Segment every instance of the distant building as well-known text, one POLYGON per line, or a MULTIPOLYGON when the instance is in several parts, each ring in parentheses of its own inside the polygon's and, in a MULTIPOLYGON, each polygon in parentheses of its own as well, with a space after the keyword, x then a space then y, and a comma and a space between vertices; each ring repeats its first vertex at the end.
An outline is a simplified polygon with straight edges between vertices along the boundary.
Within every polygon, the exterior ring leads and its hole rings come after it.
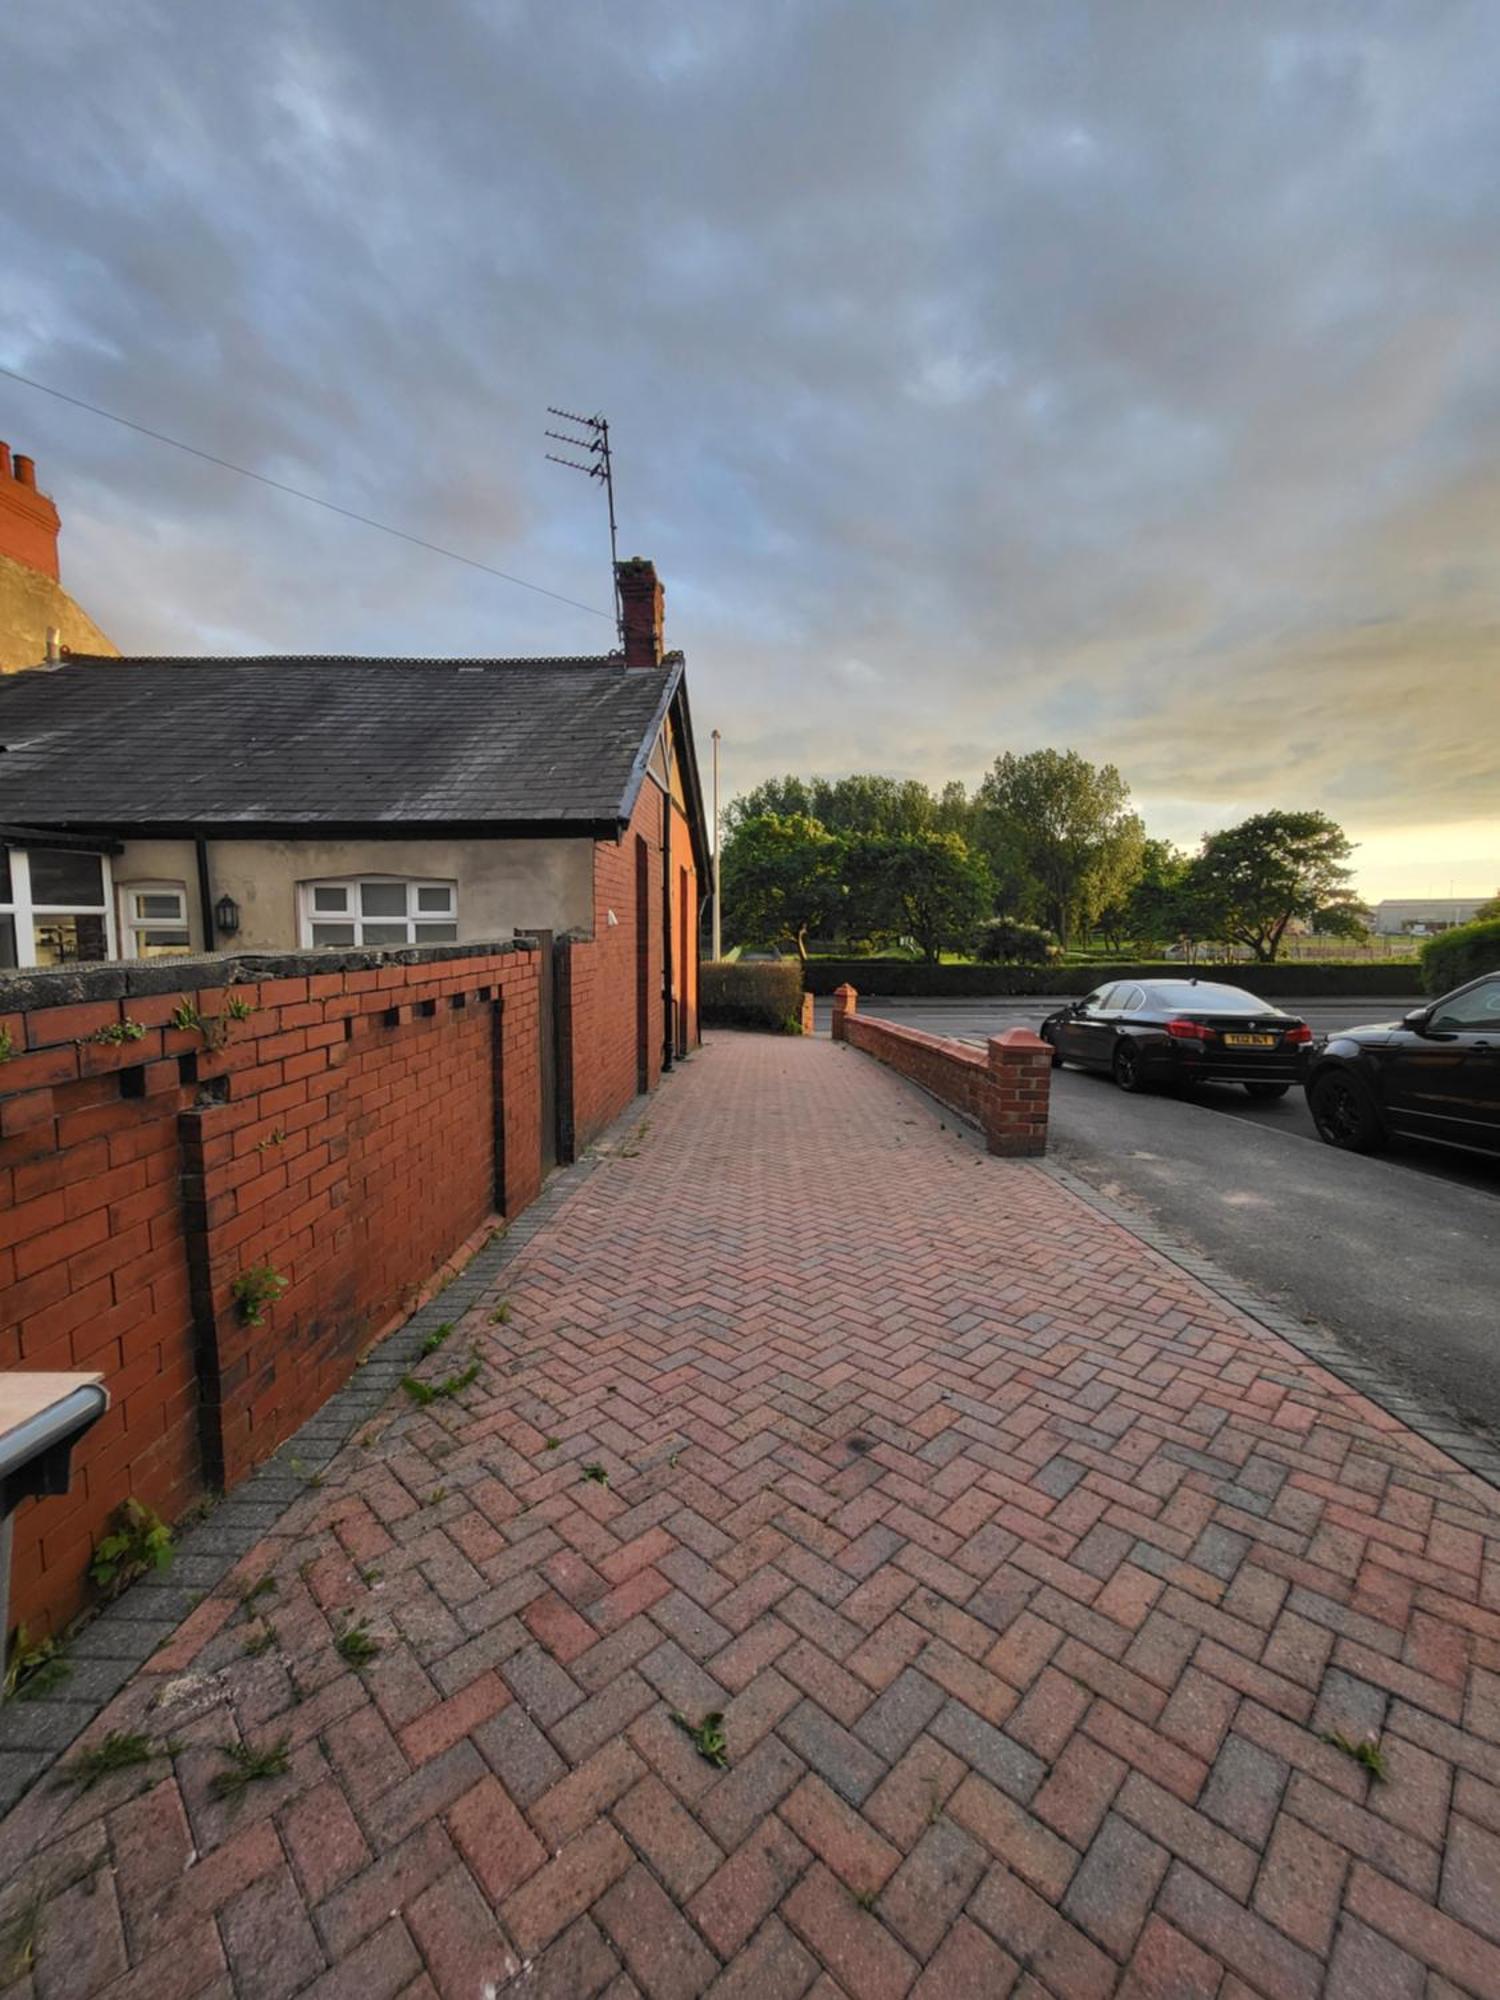
POLYGON ((15 672, 73 652, 95 656, 118 657, 118 648, 61 587, 58 548, 60 518, 52 499, 37 490, 34 461, 0 442, 0 674, 15 672))
POLYGON ((1473 921, 1487 897, 1387 899, 1373 906, 1373 927, 1377 934, 1394 935, 1430 936, 1473 921))

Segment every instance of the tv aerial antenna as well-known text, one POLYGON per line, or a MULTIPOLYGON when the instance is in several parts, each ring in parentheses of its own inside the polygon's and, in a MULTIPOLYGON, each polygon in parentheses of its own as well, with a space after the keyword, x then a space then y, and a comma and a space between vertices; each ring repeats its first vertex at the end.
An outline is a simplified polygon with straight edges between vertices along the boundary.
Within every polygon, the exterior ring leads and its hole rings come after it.
POLYGON ((547 405, 548 414, 575 427, 585 434, 580 437, 549 429, 544 435, 564 444, 583 457, 566 457, 548 452, 546 456, 549 461, 580 472, 602 484, 606 496, 610 536, 611 578, 618 639, 622 650, 624 643, 623 614, 617 572, 617 528, 608 422, 602 414, 582 415, 547 405))

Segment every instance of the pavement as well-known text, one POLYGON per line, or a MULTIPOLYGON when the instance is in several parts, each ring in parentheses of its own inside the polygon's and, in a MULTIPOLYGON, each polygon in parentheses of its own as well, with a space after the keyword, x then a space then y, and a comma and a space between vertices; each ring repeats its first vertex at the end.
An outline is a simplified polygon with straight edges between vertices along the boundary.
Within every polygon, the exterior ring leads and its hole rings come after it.
MULTIPOLYGON (((1500 1995, 1500 1495, 1033 1163, 993 1161, 920 1095, 860 1053, 821 1042, 717 1034, 543 1211, 419 1373, 435 1385, 478 1376, 422 1404, 398 1388, 305 1481, 0 1827, 0 1931, 24 2000, 281 2000, 295 1995, 814 2000, 1106 2000, 1500 1995)), ((137 1586, 100 1626, 152 1619, 153 1591, 137 1586)))
MULTIPOLYGON (((1273 1103, 1254 1103, 1237 1088, 1211 1086, 1187 1101, 1169 1095, 1125 1096, 1106 1078, 1069 1069, 1053 1072, 1050 1155, 1104 1193, 1208 1256, 1294 1318, 1326 1328, 1355 1363, 1372 1366, 1428 1408, 1436 1423, 1466 1431, 1486 1450, 1500 1442, 1500 1351, 1497 1347, 1496 1270, 1500 1263, 1500 1164, 1413 1142, 1374 1157, 1344 1155, 1320 1142, 1299 1089, 1273 1103)), ((1011 1025, 1037 1026, 1054 1001, 896 1001, 861 997, 860 1011, 974 1042, 1011 1025)), ((1323 1035, 1361 1020, 1385 1020, 1403 1011, 1400 1001, 1281 1001, 1323 1035)))

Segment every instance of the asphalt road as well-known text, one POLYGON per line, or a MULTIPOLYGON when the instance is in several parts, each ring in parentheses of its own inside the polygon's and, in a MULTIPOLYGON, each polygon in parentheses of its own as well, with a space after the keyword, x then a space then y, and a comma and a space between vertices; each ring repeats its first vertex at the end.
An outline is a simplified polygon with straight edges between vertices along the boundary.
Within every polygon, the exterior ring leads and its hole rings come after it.
MULTIPOLYGON (((1118 1201, 1136 1208, 1295 1317, 1321 1326, 1339 1342, 1494 1444, 1500 1436, 1500 1166, 1412 1143, 1373 1158, 1342 1154, 1318 1141, 1299 1090, 1272 1104, 1253 1104, 1240 1090, 1212 1086, 1188 1101, 1165 1095, 1126 1096, 1107 1079, 1068 1069, 1054 1073, 1049 1155, 1118 1201)), ((1035 1026, 1059 1002, 1030 999, 888 1000, 861 997, 860 1010, 934 1032, 975 1041, 1014 1025, 1035 1026)), ((1402 1002, 1283 1001, 1277 1004, 1307 1019, 1317 1032, 1400 1016, 1402 1002)), ((826 1028, 827 1002, 819 1005, 819 1025, 826 1028)))

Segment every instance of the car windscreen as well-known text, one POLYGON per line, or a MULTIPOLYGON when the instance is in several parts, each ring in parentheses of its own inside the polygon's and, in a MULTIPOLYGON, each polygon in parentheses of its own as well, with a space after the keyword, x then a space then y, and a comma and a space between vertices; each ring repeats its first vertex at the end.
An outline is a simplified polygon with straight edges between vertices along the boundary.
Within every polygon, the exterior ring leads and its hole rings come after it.
POLYGON ((1204 982, 1185 982, 1156 982, 1147 987, 1147 1006, 1207 1012, 1242 1013, 1259 1013, 1280 1011, 1242 989, 1204 982))

